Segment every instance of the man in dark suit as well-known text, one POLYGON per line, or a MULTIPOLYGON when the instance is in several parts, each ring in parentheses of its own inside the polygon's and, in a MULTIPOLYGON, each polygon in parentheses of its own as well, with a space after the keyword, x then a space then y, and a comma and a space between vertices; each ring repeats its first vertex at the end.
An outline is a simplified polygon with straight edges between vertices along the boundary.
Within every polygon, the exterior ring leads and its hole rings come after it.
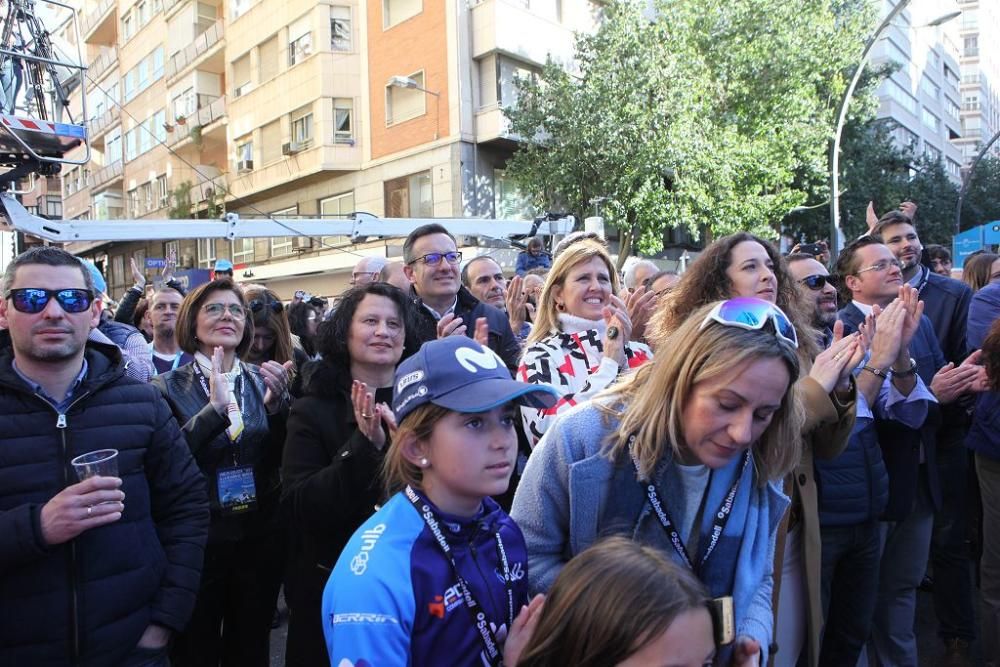
MULTIPOLYGON (((878 599, 872 636, 881 661, 885 664, 917 664, 916 642, 913 630, 916 590, 924 574, 924 559, 914 555, 926 553, 930 543, 934 512, 940 505, 941 494, 936 463, 936 430, 940 420, 936 406, 932 406, 922 428, 912 429, 897 422, 876 420, 876 429, 889 477, 889 501, 883 517, 883 554, 878 599)), ((843 297, 851 302, 838 313, 847 330, 856 330, 868 315, 886 306, 899 295, 904 284, 901 263, 877 237, 865 236, 848 245, 838 259, 837 268, 842 280, 843 297)), ((942 403, 952 403, 976 376, 975 371, 944 368, 945 362, 930 321, 923 315, 909 345, 910 368, 877 368, 866 366, 864 372, 884 376, 891 371, 897 375, 916 372, 942 403)))
MULTIPOLYGON (((936 435, 937 463, 941 493, 941 505, 935 516, 930 552, 931 569, 933 573, 935 610, 939 623, 939 635, 957 661, 949 664, 970 664, 968 655, 969 643, 975 638, 971 562, 968 544, 969 529, 968 522, 969 454, 964 444, 970 421, 966 407, 971 407, 971 397, 941 408, 941 425, 936 435)), ((920 262, 923 246, 912 218, 902 211, 891 211, 880 218, 873 231, 902 263, 902 279, 917 289, 946 361, 959 368, 967 359, 969 351, 966 338, 966 322, 973 290, 963 282, 939 275, 920 262)))

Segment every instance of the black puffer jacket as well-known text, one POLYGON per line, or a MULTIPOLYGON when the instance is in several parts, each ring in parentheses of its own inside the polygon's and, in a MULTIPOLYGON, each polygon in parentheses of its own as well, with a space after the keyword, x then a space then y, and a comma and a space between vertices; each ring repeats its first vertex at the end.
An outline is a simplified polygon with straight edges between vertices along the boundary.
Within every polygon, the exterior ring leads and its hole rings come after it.
POLYGON ((207 482, 212 515, 209 542, 238 540, 251 535, 260 535, 275 528, 281 488, 279 473, 284 436, 285 411, 268 416, 264 404, 265 385, 257 366, 241 362, 243 388, 240 401, 244 423, 243 435, 234 447, 225 431, 229 424, 228 418, 219 415, 209 403, 208 398, 196 375, 195 362, 155 377, 152 382, 163 393, 179 423, 192 453, 207 482), (221 512, 217 488, 217 471, 234 465, 234 451, 239 465, 252 465, 257 493, 257 511, 224 517, 221 512))
MULTIPOLYGON (((318 609, 326 581, 342 549, 358 527, 375 512, 374 506, 382 498, 379 471, 384 455, 358 430, 350 396, 351 378, 348 369, 340 370, 323 361, 314 361, 304 366, 302 374, 305 395, 294 402, 289 417, 282 472, 285 487, 283 497, 290 523, 291 549, 285 593, 291 607, 313 604, 318 609)), ((376 390, 376 402, 391 402, 391 388, 376 390)))
POLYGON ((12 348, 8 332, 0 332, 0 665, 43 667, 51 665, 114 666, 133 650, 145 628, 152 622, 179 632, 186 624, 196 601, 209 517, 205 485, 167 404, 153 387, 124 378, 120 352, 111 346, 87 343, 88 372, 59 428, 56 408, 33 392, 12 367, 12 348), (119 449, 118 466, 125 496, 122 520, 85 532, 70 542, 50 547, 42 542, 40 523, 41 507, 66 486, 77 482, 69 460, 83 453, 107 447, 119 449))

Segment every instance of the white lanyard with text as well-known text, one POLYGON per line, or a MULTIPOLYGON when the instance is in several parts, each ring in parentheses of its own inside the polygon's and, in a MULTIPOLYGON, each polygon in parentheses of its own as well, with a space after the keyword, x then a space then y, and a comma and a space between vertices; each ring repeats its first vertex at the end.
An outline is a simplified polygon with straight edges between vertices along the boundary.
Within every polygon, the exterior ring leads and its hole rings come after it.
MULTIPOLYGON (((245 381, 241 373, 230 382, 226 380, 229 385, 229 405, 227 409, 230 425, 226 430, 231 442, 238 443, 242 435, 244 428, 240 404, 241 403, 245 405, 245 381), (235 393, 235 384, 239 379, 241 402, 237 403, 235 393)), ((211 400, 210 386, 201 367, 201 363, 196 360, 194 364, 194 371, 207 397, 211 400)), ((234 464, 238 464, 238 459, 235 451, 233 452, 234 464)), ((234 369, 239 369, 239 362, 237 359, 234 363, 234 369)))
MULTIPOLYGON (((473 618, 485 649, 485 654, 492 667, 503 666, 503 655, 498 641, 483 610, 482 606, 474 597, 468 584, 459 571, 453 556, 451 547, 441 530, 433 511, 427 503, 423 502, 410 486, 406 486, 405 495, 423 519, 450 565, 462 594, 466 606, 473 618)), ((508 633, 513 623, 514 611, 513 584, 507 556, 498 530, 495 534, 496 545, 499 559, 503 570, 503 577, 508 600, 507 629, 508 633)))
MULTIPOLYGON (((717 545, 722 533, 731 514, 741 479, 750 461, 750 453, 748 449, 744 454, 744 461, 734 483, 714 517, 710 539, 703 555, 696 567, 687 551, 683 542, 667 512, 656 487, 651 481, 645 485, 645 492, 649 503, 676 551, 683 561, 695 574, 700 576, 702 568, 717 545)), ((629 446, 629 453, 638 476, 639 466, 632 446, 635 436, 631 436, 629 446)), ((695 525, 691 530, 700 531, 700 526, 695 525)), ((709 491, 706 487, 706 496, 709 491)))

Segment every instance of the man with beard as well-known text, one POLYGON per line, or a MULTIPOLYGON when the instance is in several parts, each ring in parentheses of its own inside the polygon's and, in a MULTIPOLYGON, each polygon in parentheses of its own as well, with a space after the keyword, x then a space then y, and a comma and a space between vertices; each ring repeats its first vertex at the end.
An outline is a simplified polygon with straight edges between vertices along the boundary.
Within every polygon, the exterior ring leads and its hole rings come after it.
MULTIPOLYGON (((935 515, 930 554, 935 609, 939 624, 939 635, 948 649, 950 664, 970 664, 969 643, 975 639, 971 562, 968 544, 968 490, 969 486, 968 455, 964 442, 970 423, 968 409, 971 398, 942 408, 941 425, 936 436, 942 502, 935 515)), ((978 352, 970 356, 966 336, 968 311, 972 296, 972 289, 963 282, 939 275, 920 263, 923 248, 912 218, 900 211, 891 211, 880 218, 873 231, 901 262, 903 279, 917 289, 946 361, 955 369, 978 359, 978 352)))
POLYGON ((191 362, 194 358, 178 346, 175 334, 175 326, 179 310, 183 300, 182 294, 171 288, 166 287, 159 290, 153 294, 149 311, 151 321, 154 331, 154 337, 149 347, 156 374, 166 373, 191 362))
POLYGON ((530 319, 534 309, 529 305, 522 278, 516 274, 508 285, 507 281, 499 264, 489 256, 481 256, 472 259, 466 264, 461 273, 462 283, 477 299, 507 313, 511 328, 520 340, 524 340, 530 331, 530 319))
POLYGON ((113 345, 88 341, 88 333, 99 323, 101 307, 90 272, 77 258, 56 247, 38 246, 12 260, 3 277, 0 330, 0 452, 0 651, 0 665, 166 665, 170 635, 185 628, 194 608, 210 515, 205 482, 167 403, 154 386, 125 378, 121 349, 113 345), (71 459, 113 445, 117 470, 77 481, 71 459))

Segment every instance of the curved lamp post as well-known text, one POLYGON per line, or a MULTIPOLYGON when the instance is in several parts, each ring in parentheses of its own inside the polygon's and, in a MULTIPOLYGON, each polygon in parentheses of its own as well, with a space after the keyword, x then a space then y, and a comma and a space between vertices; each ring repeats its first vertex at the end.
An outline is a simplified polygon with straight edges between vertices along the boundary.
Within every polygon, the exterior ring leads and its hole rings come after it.
MULTIPOLYGON (((839 242, 839 163, 841 140, 849 103, 866 65, 872 48, 892 22, 909 4, 911 0, 900 0, 867 40, 859 62, 841 101, 830 158, 831 170, 830 227, 830 241, 831 257, 836 258, 840 251, 839 242)), ((931 27, 940 25, 961 15, 961 11, 953 11, 918 27, 931 27)))
POLYGON ((989 150, 1000 138, 1000 132, 997 132, 982 148, 975 158, 972 161, 962 180, 962 184, 958 196, 955 215, 955 235, 960 234, 961 214, 964 197, 971 183, 974 170, 985 155, 989 150))

